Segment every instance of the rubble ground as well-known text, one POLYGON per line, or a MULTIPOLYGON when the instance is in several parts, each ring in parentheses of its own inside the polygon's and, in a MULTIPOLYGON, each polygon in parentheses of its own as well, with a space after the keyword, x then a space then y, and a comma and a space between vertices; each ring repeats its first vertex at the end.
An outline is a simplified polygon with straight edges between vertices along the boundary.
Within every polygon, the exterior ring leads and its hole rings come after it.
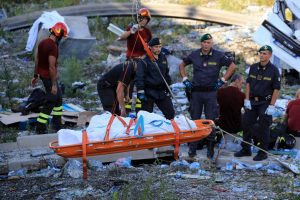
POLYGON ((192 174, 194 172, 184 167, 177 167, 156 163, 158 164, 142 164, 130 168, 112 167, 108 165, 103 169, 99 171, 95 170, 89 170, 87 180, 73 178, 63 171, 51 177, 44 177, 35 172, 26 175, 24 179, 9 180, 0 182, 1 190, 0 195, 0 199, 100 199, 284 199, 299 199, 299 188, 294 184, 295 178, 292 173, 286 171, 276 174, 270 174, 264 171, 258 170, 243 170, 223 171, 212 169, 206 171, 206 175, 201 175, 195 179, 178 177, 176 173, 180 172, 188 174, 192 174))

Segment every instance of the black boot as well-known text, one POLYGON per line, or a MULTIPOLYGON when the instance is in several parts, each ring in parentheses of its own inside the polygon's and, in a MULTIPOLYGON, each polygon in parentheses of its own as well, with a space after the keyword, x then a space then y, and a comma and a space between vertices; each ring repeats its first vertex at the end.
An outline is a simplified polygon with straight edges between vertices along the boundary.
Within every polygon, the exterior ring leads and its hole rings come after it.
POLYGON ((250 149, 241 149, 241 150, 235 153, 234 154, 235 157, 238 157, 251 156, 252 154, 250 149))
POLYGON ((46 124, 43 124, 39 122, 37 122, 36 128, 36 132, 35 130, 36 134, 47 134, 47 128, 46 124))
POLYGON ((259 150, 257 154, 253 159, 255 161, 261 161, 267 159, 268 157, 267 153, 263 152, 264 151, 259 150))
POLYGON ((214 150, 215 142, 213 141, 208 141, 207 148, 207 158, 212 159, 214 155, 214 150))
POLYGON ((53 116, 51 123, 51 127, 54 131, 58 132, 61 128, 61 116, 53 116))

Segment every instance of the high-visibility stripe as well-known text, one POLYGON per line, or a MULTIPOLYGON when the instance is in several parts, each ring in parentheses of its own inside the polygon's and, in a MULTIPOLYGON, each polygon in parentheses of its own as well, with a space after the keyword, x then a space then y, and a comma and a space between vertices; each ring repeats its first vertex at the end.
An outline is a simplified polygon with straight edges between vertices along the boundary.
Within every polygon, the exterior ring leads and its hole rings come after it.
POLYGON ((132 108, 131 104, 126 104, 125 107, 127 109, 131 109, 132 108))
POLYGON ((47 119, 49 118, 49 115, 42 113, 40 113, 39 116, 40 117, 47 119))
POLYGON ((141 104, 136 104, 136 108, 141 108, 141 104))
POLYGON ((47 120, 39 118, 37 118, 37 121, 41 123, 46 124, 47 122, 47 120))
POLYGON ((54 106, 53 111, 62 111, 63 107, 61 106, 57 107, 55 107, 54 106))
POLYGON ((62 114, 62 112, 60 112, 52 111, 52 115, 61 116, 62 114))

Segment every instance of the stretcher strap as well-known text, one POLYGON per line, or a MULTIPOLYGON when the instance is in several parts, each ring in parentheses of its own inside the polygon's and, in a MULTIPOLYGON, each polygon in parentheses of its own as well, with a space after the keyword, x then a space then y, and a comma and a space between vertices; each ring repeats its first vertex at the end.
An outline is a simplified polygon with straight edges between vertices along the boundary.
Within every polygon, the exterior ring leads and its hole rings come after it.
POLYGON ((87 179, 87 151, 86 147, 87 149, 87 144, 88 138, 86 130, 83 130, 82 139, 82 153, 83 169, 83 179, 87 179))
POLYGON ((116 115, 111 115, 111 116, 108 123, 106 130, 106 135, 105 133, 104 141, 108 141, 109 139, 109 135, 110 129, 115 118, 119 119, 121 123, 122 123, 124 127, 127 127, 127 124, 120 116, 116 115))
POLYGON ((174 121, 172 118, 171 123, 175 131, 175 144, 174 157, 177 161, 178 158, 179 150, 179 138, 180 130, 175 121, 174 121))
POLYGON ((129 135, 130 131, 130 127, 131 127, 134 122, 135 124, 135 120, 132 118, 131 117, 129 124, 126 129, 126 134, 129 135))
POLYGON ((106 133, 104 139, 104 141, 108 141, 109 139, 109 132, 112 124, 115 117, 115 115, 111 115, 110 119, 109 120, 108 124, 106 128, 106 133))

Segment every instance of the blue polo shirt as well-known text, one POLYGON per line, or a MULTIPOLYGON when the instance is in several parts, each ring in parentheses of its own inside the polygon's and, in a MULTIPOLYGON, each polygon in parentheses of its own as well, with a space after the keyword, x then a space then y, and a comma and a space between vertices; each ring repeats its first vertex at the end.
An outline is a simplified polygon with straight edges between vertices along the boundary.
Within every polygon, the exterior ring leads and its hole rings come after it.
POLYGON ((273 94, 274 89, 280 90, 281 87, 280 82, 280 76, 279 71, 276 66, 274 66, 270 61, 266 66, 262 66, 261 67, 259 63, 256 63, 250 66, 250 70, 248 76, 247 81, 250 85, 250 98, 259 97, 264 98, 268 96, 273 94))
POLYGON ((219 77, 219 73, 221 69, 223 66, 227 66, 227 67, 234 61, 225 55, 225 53, 217 50, 213 49, 206 55, 203 54, 201 49, 199 49, 194 51, 189 55, 185 58, 184 57, 183 61, 186 65, 193 64, 193 81, 192 79, 193 86, 208 87, 213 87, 218 79, 219 77))

